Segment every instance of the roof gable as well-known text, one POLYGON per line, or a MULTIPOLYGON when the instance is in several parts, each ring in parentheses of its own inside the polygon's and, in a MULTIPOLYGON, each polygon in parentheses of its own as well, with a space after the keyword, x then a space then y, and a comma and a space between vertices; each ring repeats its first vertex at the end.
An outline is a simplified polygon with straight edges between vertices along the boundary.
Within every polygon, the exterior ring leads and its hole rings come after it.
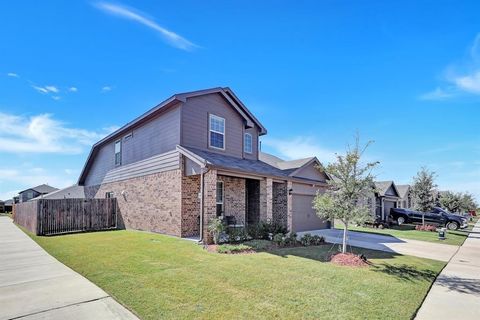
POLYGON ((180 103, 186 102, 186 99, 193 97, 215 93, 222 95, 227 101, 242 117, 245 121, 247 126, 252 127, 257 124, 259 131, 259 135, 263 135, 267 133, 266 129, 253 115, 237 97, 230 88, 215 87, 208 89, 188 92, 175 94, 141 115, 99 141, 93 145, 80 175, 78 182, 80 185, 84 183, 85 178, 95 154, 99 147, 106 143, 118 138, 135 127, 155 117, 166 109, 173 107, 180 103))
POLYGON ((399 197, 399 193, 397 188, 394 182, 392 181, 375 181, 374 183, 377 191, 380 196, 390 196, 399 197))

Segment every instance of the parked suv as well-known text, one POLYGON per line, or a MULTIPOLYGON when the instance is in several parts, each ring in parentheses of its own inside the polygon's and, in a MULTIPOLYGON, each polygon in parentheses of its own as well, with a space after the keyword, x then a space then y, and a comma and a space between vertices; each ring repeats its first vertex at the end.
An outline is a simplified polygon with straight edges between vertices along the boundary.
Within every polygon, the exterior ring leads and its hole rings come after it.
MULTIPOLYGON (((424 214, 425 224, 445 226, 448 230, 456 230, 460 228, 466 228, 468 225, 467 219, 462 216, 450 213, 438 207, 434 207, 431 211, 424 214)), ((390 215, 392 220, 397 222, 400 225, 406 223, 422 223, 422 219, 423 213, 421 212, 407 209, 397 208, 392 208, 390 211, 390 215)))

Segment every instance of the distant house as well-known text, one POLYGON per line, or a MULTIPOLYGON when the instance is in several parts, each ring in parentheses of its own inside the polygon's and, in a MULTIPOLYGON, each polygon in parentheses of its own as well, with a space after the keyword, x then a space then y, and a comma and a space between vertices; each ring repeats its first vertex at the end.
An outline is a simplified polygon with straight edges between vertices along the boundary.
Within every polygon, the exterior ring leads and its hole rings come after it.
POLYGON ((374 201, 372 204, 372 212, 377 219, 384 221, 388 220, 391 208, 396 208, 398 202, 400 198, 399 193, 397 187, 393 181, 376 181, 375 184, 374 201))
POLYGON ((13 210, 13 203, 14 203, 13 199, 9 199, 4 202, 4 212, 12 212, 13 210))
POLYGON ((5 211, 5 202, 1 200, 0 201, 0 213, 6 212, 5 211))
POLYGON ((406 208, 408 209, 413 208, 413 199, 411 187, 410 185, 396 185, 397 189, 399 193, 399 199, 397 205, 398 208, 406 208))
POLYGON ((54 191, 58 190, 58 189, 45 184, 43 184, 38 186, 31 188, 26 189, 20 192, 19 193, 19 202, 25 202, 37 197, 48 194, 54 191))
POLYGON ((74 198, 78 199, 81 198, 85 198, 84 186, 75 185, 71 185, 73 186, 65 187, 67 188, 57 190, 44 195, 39 196, 33 199, 40 199, 38 198, 47 199, 69 199, 74 198))

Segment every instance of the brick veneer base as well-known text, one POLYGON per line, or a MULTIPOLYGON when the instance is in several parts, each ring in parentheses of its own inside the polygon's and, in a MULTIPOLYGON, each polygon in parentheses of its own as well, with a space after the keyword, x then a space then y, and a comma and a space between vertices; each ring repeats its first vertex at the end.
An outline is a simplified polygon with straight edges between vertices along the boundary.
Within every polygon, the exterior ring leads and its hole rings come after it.
POLYGON ((157 232, 177 236, 182 236, 181 227, 181 214, 182 210, 181 205, 182 194, 181 189, 182 174, 181 170, 172 170, 131 179, 94 186, 86 187, 86 197, 104 198, 107 192, 113 192, 117 199, 120 212, 120 217, 125 228, 130 229, 143 230, 157 232))

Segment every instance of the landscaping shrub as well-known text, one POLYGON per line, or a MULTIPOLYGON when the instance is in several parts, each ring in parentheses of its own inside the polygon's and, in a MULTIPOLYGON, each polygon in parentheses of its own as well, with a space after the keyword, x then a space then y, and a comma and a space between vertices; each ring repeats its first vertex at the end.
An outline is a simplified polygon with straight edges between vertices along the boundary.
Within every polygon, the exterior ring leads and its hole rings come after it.
POLYGON ((253 239, 265 239, 265 236, 264 231, 261 225, 259 224, 252 224, 247 227, 247 232, 249 236, 253 239))
POLYGON ((228 233, 228 242, 240 242, 248 240, 252 239, 251 238, 244 228, 229 228, 228 233))
POLYGON ((303 235, 299 242, 304 246, 314 246, 323 244, 325 241, 324 237, 322 236, 316 235, 312 235, 308 233, 304 235, 303 235))
POLYGON ((222 233, 224 232, 225 228, 225 227, 221 219, 217 218, 215 218, 210 221, 207 228, 212 237, 215 244, 218 244, 222 233))
POLYGON ((248 226, 247 232, 249 236, 253 239, 259 239, 272 240, 272 237, 276 234, 286 234, 288 231, 286 227, 280 224, 270 221, 261 221, 259 224, 253 225, 248 226))
POLYGON ((244 244, 238 244, 234 245, 230 244, 222 244, 217 247, 217 252, 220 253, 227 254, 238 253, 254 251, 252 247, 244 244))
POLYGON ((414 230, 423 231, 435 232, 437 228, 435 227, 437 226, 429 225, 418 225, 414 228, 416 229, 414 230))
POLYGON ((284 244, 284 239, 285 235, 281 233, 278 233, 273 236, 272 241, 279 246, 283 246, 284 244))

